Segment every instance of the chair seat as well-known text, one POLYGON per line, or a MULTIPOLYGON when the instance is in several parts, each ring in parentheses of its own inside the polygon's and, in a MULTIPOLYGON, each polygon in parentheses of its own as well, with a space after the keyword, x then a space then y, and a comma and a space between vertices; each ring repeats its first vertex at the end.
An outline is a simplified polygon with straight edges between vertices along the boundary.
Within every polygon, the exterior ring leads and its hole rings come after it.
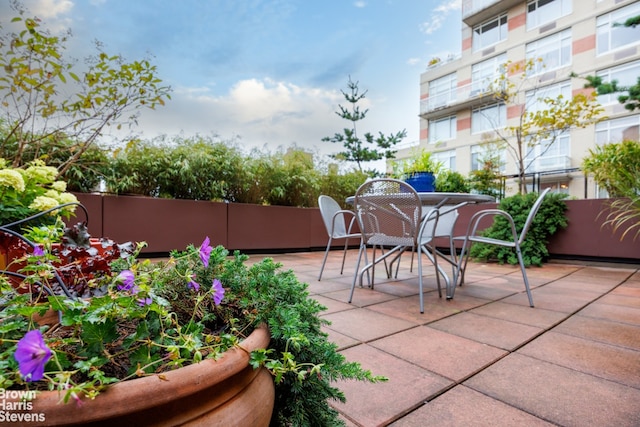
POLYGON ((368 244, 372 245, 383 246, 412 246, 415 240, 411 237, 404 237, 390 236, 383 234, 375 233, 368 238, 368 244))

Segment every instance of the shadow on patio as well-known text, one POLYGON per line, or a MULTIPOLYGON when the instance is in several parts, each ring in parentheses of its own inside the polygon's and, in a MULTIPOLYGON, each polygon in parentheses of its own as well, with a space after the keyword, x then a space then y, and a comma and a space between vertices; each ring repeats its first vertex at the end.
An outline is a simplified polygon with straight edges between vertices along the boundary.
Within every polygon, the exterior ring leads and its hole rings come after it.
MULTIPOLYGON (((348 398, 346 404, 334 404, 349 426, 427 426, 493 425, 640 426, 640 265, 615 265, 555 262, 527 269, 536 308, 529 308, 519 267, 469 262, 465 285, 457 288, 454 300, 439 299, 432 265, 425 259, 425 313, 419 314, 416 271, 409 272, 409 256, 405 256, 397 279, 386 279, 382 269, 377 270, 375 289, 357 287, 351 304, 347 304, 357 250, 348 253, 344 276, 340 274, 341 251, 331 251, 321 282, 317 278, 324 252, 314 252, 268 255, 295 272, 300 280, 309 284, 309 293, 328 309, 323 315, 332 324, 325 329, 349 361, 357 361, 375 374, 389 377, 386 383, 345 382, 339 385, 348 398)), ((262 255, 252 255, 251 259, 261 259, 262 255)))

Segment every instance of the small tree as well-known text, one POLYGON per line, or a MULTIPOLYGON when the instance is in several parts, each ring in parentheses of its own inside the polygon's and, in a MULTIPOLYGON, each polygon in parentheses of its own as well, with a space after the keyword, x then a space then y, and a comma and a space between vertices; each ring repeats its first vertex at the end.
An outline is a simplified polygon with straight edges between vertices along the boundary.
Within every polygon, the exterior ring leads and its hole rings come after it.
POLYGON ((514 63, 509 61, 503 65, 501 75, 489 86, 496 100, 505 104, 508 111, 518 111, 517 124, 503 127, 493 126, 496 137, 495 142, 502 148, 506 149, 511 158, 515 161, 518 171, 519 193, 523 194, 527 193, 525 177, 526 170, 538 158, 544 155, 553 145, 561 135, 576 127, 583 128, 600 120, 598 117, 603 110, 593 97, 580 92, 567 99, 561 94, 555 97, 526 96, 527 92, 535 94, 540 84, 533 84, 529 76, 536 70, 537 61, 528 60, 523 63, 514 63), (532 155, 535 146, 541 147, 537 155, 532 155))
POLYGON ((406 129, 394 134, 385 135, 380 131, 377 137, 370 133, 364 133, 364 140, 360 139, 357 132, 357 123, 366 117, 368 109, 360 110, 358 102, 365 98, 367 91, 359 93, 358 82, 353 82, 350 77, 347 85, 349 92, 341 91, 350 106, 346 107, 339 105, 340 111, 335 113, 340 117, 351 122, 351 128, 344 128, 342 133, 337 133, 332 137, 321 138, 323 142, 341 143, 345 150, 329 157, 338 160, 343 160, 352 162, 356 162, 359 171, 362 171, 362 163, 384 159, 393 159, 396 151, 392 148, 406 136, 406 129))
POLYGON ((80 72, 74 64, 65 61, 63 54, 69 33, 60 37, 51 35, 47 30, 41 28, 41 21, 37 18, 24 18, 25 11, 17 1, 11 4, 19 15, 11 21, 24 27, 19 33, 5 32, 4 26, 0 27, 0 91, 1 115, 0 120, 8 130, 3 133, 0 143, 3 152, 11 151, 13 167, 19 167, 33 158, 61 158, 53 155, 61 149, 66 151, 66 156, 56 166, 63 175, 103 133, 108 125, 119 129, 126 124, 135 124, 141 107, 153 108, 164 103, 169 97, 169 88, 161 85, 161 81, 156 76, 156 67, 146 60, 127 63, 119 56, 112 56, 98 49, 97 55, 88 60, 86 71, 80 72))

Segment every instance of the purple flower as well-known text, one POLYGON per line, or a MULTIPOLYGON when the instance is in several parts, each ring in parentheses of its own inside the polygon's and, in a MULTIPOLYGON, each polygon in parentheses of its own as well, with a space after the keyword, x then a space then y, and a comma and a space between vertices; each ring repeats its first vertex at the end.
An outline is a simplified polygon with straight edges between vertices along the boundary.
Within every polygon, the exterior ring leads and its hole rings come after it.
POLYGON ((209 260, 211 252, 213 248, 210 245, 210 240, 208 236, 207 236, 202 243, 200 247, 199 252, 200 258, 205 268, 207 268, 209 264, 209 260))
POLYGON ((39 381, 44 375, 44 369, 45 365, 50 358, 52 354, 51 350, 47 347, 39 330, 31 330, 17 343, 17 347, 14 356, 19 365, 19 372, 26 381, 39 381))
POLYGON ((190 280, 187 286, 189 289, 192 289, 198 292, 200 288, 200 284, 192 280, 191 282, 190 280))
POLYGON ((214 279, 213 282, 212 287, 213 293, 212 297, 216 306, 220 304, 224 296, 225 292, 221 282, 217 279, 214 279))
POLYGON ((121 271, 117 278, 119 280, 123 283, 118 285, 118 290, 125 291, 131 290, 134 286, 134 275, 132 271, 128 270, 125 270, 121 271))
POLYGON ((45 254, 44 250, 39 246, 34 246, 32 255, 35 256, 44 256, 45 254))
POLYGON ((141 298, 137 300, 139 306, 143 307, 147 305, 149 305, 153 302, 151 297, 147 297, 145 298, 141 298))

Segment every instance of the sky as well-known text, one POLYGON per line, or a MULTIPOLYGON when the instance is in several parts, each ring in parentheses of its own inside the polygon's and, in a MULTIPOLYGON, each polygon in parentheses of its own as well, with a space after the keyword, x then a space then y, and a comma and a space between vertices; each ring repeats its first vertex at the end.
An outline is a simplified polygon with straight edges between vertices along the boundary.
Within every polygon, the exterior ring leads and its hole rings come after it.
MULTIPOLYGON (((166 106, 144 111, 136 129, 142 138, 151 139, 160 135, 190 137, 196 135, 216 136, 223 140, 235 140, 241 147, 274 150, 295 145, 324 155, 340 151, 342 147, 330 142, 321 142, 323 137, 332 136, 351 124, 336 115, 338 105, 349 106, 340 90, 346 90, 349 78, 358 83, 361 92, 367 91, 360 108, 368 108, 367 116, 358 126, 359 135, 366 132, 390 134, 406 129, 405 145, 419 141, 419 117, 420 76, 432 57, 459 53, 461 46, 460 0, 25 0, 21 2, 50 29, 71 29, 73 35, 66 51, 79 59, 95 52, 93 41, 99 40, 107 53, 121 55, 129 61, 150 58, 164 84, 171 86, 171 99, 166 106)), ((0 21, 4 25, 14 14, 4 0, 0 5, 0 21)))

